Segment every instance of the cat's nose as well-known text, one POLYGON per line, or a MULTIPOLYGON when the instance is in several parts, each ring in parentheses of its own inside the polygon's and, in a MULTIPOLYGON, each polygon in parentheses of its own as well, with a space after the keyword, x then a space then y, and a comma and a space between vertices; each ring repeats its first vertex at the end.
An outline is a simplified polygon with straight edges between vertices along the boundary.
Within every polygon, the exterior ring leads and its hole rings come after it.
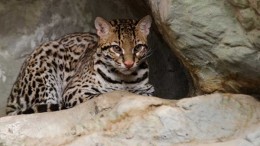
POLYGON ((132 61, 125 61, 124 64, 126 67, 127 68, 129 69, 130 68, 134 65, 134 62, 132 61))

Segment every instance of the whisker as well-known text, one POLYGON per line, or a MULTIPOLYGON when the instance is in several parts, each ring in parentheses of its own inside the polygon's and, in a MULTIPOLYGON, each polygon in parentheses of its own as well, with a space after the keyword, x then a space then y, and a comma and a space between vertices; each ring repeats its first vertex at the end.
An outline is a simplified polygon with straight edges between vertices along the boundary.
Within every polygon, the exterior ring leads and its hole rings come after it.
POLYGON ((149 51, 148 49, 147 54, 139 61, 141 62, 148 58, 149 57, 153 54, 154 50, 149 48, 149 51))

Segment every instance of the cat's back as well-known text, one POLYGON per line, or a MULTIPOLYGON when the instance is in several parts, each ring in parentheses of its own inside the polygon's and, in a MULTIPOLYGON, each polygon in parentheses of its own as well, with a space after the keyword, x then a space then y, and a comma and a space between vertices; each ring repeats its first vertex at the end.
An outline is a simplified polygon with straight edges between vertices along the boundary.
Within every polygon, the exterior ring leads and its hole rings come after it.
POLYGON ((64 88, 70 80, 74 73, 79 61, 84 54, 88 53, 92 54, 97 43, 98 38, 97 35, 90 33, 72 33, 55 40, 43 43, 35 49, 32 52, 27 58, 23 64, 20 70, 19 74, 15 83, 14 84, 8 99, 7 109, 7 113, 25 109, 35 104, 40 104, 48 102, 59 103, 61 99, 62 93, 64 88))

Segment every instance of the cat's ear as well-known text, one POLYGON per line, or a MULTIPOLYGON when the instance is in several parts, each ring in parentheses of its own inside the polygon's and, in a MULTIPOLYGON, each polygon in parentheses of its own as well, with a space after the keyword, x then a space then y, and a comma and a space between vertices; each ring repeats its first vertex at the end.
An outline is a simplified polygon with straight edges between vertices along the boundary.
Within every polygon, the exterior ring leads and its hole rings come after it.
POLYGON ((137 25, 137 29, 141 32, 146 36, 149 34, 152 21, 152 19, 150 15, 148 15, 144 17, 140 20, 139 21, 137 25))
POLYGON ((97 35, 101 37, 104 37, 108 35, 111 28, 111 26, 109 22, 104 19, 100 17, 96 17, 95 22, 95 27, 97 31, 97 35))

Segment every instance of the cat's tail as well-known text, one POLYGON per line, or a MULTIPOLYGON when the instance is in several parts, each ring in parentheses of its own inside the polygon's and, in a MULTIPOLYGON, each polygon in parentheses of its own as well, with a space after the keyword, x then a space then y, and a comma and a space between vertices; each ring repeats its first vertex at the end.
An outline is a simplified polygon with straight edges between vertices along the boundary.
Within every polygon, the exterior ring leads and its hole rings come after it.
POLYGON ((10 107, 6 112, 7 115, 13 115, 28 114, 36 113, 49 112, 57 111, 67 109, 66 107, 60 104, 55 104, 50 103, 46 104, 42 104, 34 105, 31 107, 29 107, 25 109, 17 109, 17 108, 13 110, 10 110, 10 107))

